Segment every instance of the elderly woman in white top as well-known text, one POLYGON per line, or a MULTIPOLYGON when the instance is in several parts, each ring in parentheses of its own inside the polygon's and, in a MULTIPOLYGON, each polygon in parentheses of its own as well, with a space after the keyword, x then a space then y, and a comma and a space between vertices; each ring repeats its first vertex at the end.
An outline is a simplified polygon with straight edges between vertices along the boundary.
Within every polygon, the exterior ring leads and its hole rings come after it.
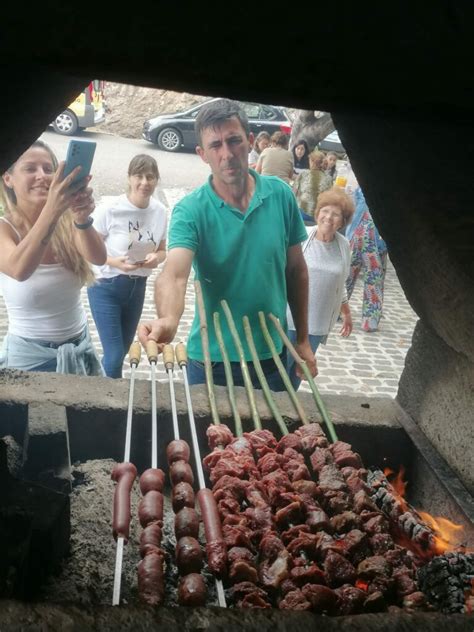
MULTIPOLYGON (((345 283, 350 271, 351 254, 348 240, 338 231, 349 223, 354 212, 353 200, 341 190, 334 188, 319 194, 314 216, 317 225, 310 229, 308 239, 303 245, 303 252, 308 268, 309 277, 308 326, 310 343, 314 353, 320 344, 325 342, 340 313, 342 313, 342 327, 340 332, 343 337, 349 336, 352 330, 352 320, 346 293, 345 283)), ((296 374, 294 362, 290 355, 288 363, 288 372, 295 390, 299 387, 301 380, 296 374)), ((289 308, 287 315, 290 341, 296 342, 296 333, 289 308)))
POLYGON ((89 177, 73 185, 72 180, 80 171, 79 166, 68 176, 63 179, 64 163, 59 164, 50 148, 43 142, 37 141, 3 174, 0 186, 0 201, 5 214, 0 220, 0 275, 9 324, 0 354, 0 368, 83 374, 104 374, 93 347, 87 327, 87 318, 80 296, 81 286, 94 280, 88 262, 100 265, 106 261, 106 250, 102 237, 94 230, 90 216, 94 208, 92 190, 87 186, 89 177))

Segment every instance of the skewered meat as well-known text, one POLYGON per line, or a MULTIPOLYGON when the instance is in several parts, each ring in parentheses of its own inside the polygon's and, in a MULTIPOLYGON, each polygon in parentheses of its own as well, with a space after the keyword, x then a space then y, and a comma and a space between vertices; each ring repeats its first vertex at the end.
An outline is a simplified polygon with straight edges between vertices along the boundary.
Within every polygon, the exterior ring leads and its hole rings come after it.
POLYGON ((392 565, 382 556, 372 556, 360 562, 357 568, 357 574, 359 578, 366 580, 371 580, 379 576, 385 577, 387 578, 392 576, 392 565))
POLYGON ((260 559, 262 560, 259 566, 259 578, 262 585, 268 588, 278 588, 281 582, 288 578, 289 574, 289 561, 290 555, 281 541, 275 534, 266 534, 263 538, 260 544, 260 559))
POLYGON ((180 605, 193 607, 204 606, 207 598, 207 588, 202 575, 197 573, 191 573, 180 578, 178 589, 178 601, 180 605))
POLYGON ((249 549, 242 547, 233 547, 228 552, 228 558, 230 566, 229 575, 229 579, 234 583, 238 583, 244 581, 249 581, 255 583, 258 581, 258 576, 255 561, 255 557, 249 549))
POLYGON ((351 511, 345 511, 345 512, 338 514, 330 519, 331 526, 336 533, 346 533, 352 530, 360 527, 361 523, 360 519, 358 515, 351 511))
POLYGON ((350 511, 352 507, 351 496, 347 493, 343 491, 326 491, 324 497, 323 503, 327 512, 331 514, 331 515, 341 513, 345 511, 350 511))
POLYGON ((377 591, 368 595, 364 603, 364 612, 380 612, 386 610, 387 606, 385 599, 382 593, 377 591))
POLYGON ((220 520, 215 499, 211 491, 207 489, 202 489, 197 493, 197 498, 199 505, 204 526, 206 541, 206 552, 209 567, 213 573, 219 576, 225 574, 227 565, 226 552, 227 552, 220 520))
POLYGON ((301 494, 306 494, 310 496, 315 499, 321 498, 321 492, 318 486, 314 481, 308 480, 299 480, 293 482, 293 487, 295 491, 301 494))
POLYGON ((238 607, 249 608, 267 608, 271 607, 267 600, 267 596, 264 590, 257 587, 253 582, 245 581, 234 585, 233 590, 233 594, 238 607))
POLYGON ((160 492, 152 490, 143 496, 138 505, 138 513, 140 524, 144 528, 150 523, 155 522, 162 526, 163 516, 163 505, 164 501, 163 496, 160 492))
POLYGON ((294 558, 293 563, 294 565, 290 572, 290 578, 299 587, 303 586, 309 583, 312 584, 325 584, 326 582, 323 571, 314 563, 308 564, 304 558, 294 558))
POLYGON ((370 545, 374 555, 381 555, 394 548, 394 542, 392 538, 389 534, 385 533, 376 534, 369 538, 370 545))
POLYGON ((293 433, 289 433, 281 438, 276 447, 277 452, 283 453, 287 448, 291 448, 298 452, 302 452, 303 450, 302 441, 301 437, 293 433))
POLYGON ((323 493, 327 491, 345 491, 347 488, 344 478, 337 466, 331 464, 329 465, 324 465, 319 472, 319 479, 318 484, 323 493))
POLYGON ((311 610, 312 607, 310 602, 306 598, 302 591, 298 589, 291 591, 287 593, 283 599, 279 603, 279 609, 300 610, 311 610))
POLYGON ((192 470, 190 464, 182 460, 173 462, 170 466, 169 474, 172 486, 174 486, 181 482, 186 482, 192 486, 194 482, 194 478, 192 470))
POLYGON ((161 492, 163 491, 165 476, 164 472, 160 469, 156 468, 149 468, 143 472, 139 480, 140 490, 144 497, 150 490, 161 492))
POLYGON ((209 447, 213 450, 217 447, 224 447, 233 441, 234 437, 231 431, 227 426, 223 424, 217 425, 212 425, 208 427, 206 433, 208 440, 209 447))
POLYGON ((169 465, 177 461, 184 461, 187 463, 189 462, 190 454, 190 448, 187 442, 183 440, 174 440, 169 443, 166 450, 167 458, 169 465))
POLYGON ((270 451, 274 451, 277 446, 277 442, 274 436, 270 431, 266 430, 255 430, 249 433, 244 433, 243 436, 250 442, 253 449, 257 456, 260 457, 270 451))
POLYGON ((333 456, 329 449, 321 448, 316 448, 314 452, 310 455, 310 461, 314 472, 320 472, 325 465, 333 464, 334 460, 333 456))
POLYGON ((140 535, 140 552, 141 558, 148 554, 152 552, 158 552, 160 543, 161 543, 162 533, 161 526, 157 523, 149 523, 143 530, 140 535))
POLYGON ((127 543, 129 536, 129 531, 131 515, 130 504, 130 492, 137 474, 136 467, 131 463, 120 463, 114 467, 111 477, 117 484, 114 491, 113 508, 113 535, 115 539, 122 537, 127 543))
POLYGON ((199 528, 199 516, 193 508, 185 507, 175 514, 175 535, 177 541, 186 536, 194 538, 198 538, 199 528))
POLYGON ((141 600, 147 604, 153 606, 162 604, 164 597, 163 552, 151 552, 142 559, 138 566, 138 592, 141 600))
POLYGON ((344 554, 355 565, 371 555, 367 534, 357 529, 353 529, 344 535, 338 542, 341 554, 344 554))
POLYGON ((313 612, 320 614, 328 614, 333 615, 339 613, 340 600, 336 592, 326 586, 318 584, 308 584, 303 587, 301 591, 310 604, 313 612))
POLYGON ((216 501, 217 502, 223 498, 230 496, 240 503, 246 496, 246 490, 249 485, 248 481, 239 479, 239 478, 233 476, 225 475, 217 481, 213 487, 213 494, 216 501))
POLYGON ((195 496, 194 491, 192 487, 189 483, 185 482, 180 482, 175 485, 172 489, 172 502, 173 510, 176 514, 184 507, 194 508, 195 504, 195 496))
POLYGON ((340 586, 346 583, 354 583, 357 575, 356 570, 352 564, 340 554, 334 551, 329 551, 324 562, 324 570, 326 575, 326 579, 329 586, 334 587, 340 586))
POLYGON ((199 573, 202 568, 203 562, 203 554, 199 543, 194 537, 181 537, 177 544, 176 551, 176 562, 181 575, 186 575, 190 573, 199 573))
POLYGON ((362 590, 354 586, 346 584, 334 590, 340 601, 339 606, 340 614, 343 615, 359 614, 363 612, 364 603, 368 595, 362 590))

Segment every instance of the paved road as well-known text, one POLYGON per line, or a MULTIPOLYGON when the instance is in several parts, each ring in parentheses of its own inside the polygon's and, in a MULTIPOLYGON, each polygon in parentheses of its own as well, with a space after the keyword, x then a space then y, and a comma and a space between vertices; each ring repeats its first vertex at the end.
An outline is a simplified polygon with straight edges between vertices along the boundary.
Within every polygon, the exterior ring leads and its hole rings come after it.
MULTIPOLYGON (((337 328, 329 338, 327 345, 320 347, 317 356, 319 368, 317 383, 322 393, 367 395, 393 397, 397 391, 398 383, 417 317, 407 302, 393 267, 389 262, 385 286, 384 314, 378 332, 366 333, 360 330, 360 315, 362 303, 361 281, 357 285, 351 299, 351 306, 355 327, 350 338, 344 339, 337 335, 337 328)), ((96 197, 119 193, 124 190, 126 169, 130 160, 135 154, 144 152, 156 156, 161 173, 160 195, 170 209, 182 196, 204 181, 208 174, 208 167, 193 153, 170 154, 159 150, 145 141, 125 139, 109 135, 88 132, 79 138, 96 140, 98 144, 93 170, 93 183, 96 197)), ((178 333, 178 339, 186 341, 194 313, 194 289, 191 281, 187 289, 185 310, 178 333)), ((42 138, 51 145, 61 160, 65 156, 68 139, 51 132, 46 132, 42 138)), ((160 268, 149 279, 142 319, 152 319, 155 313, 153 302, 153 281, 160 268)), ((88 314, 92 337, 100 351, 100 344, 95 326, 90 314, 85 289, 82 298, 88 314)), ((0 295, 0 339, 7 330, 7 320, 3 300, 0 295)), ((149 378, 149 370, 143 362, 136 374, 145 379, 149 378)), ((167 379, 164 371, 160 370, 157 376, 163 380, 167 379)), ((129 376, 129 368, 124 364, 124 375, 129 376)), ((303 381, 302 389, 307 390, 303 381)))

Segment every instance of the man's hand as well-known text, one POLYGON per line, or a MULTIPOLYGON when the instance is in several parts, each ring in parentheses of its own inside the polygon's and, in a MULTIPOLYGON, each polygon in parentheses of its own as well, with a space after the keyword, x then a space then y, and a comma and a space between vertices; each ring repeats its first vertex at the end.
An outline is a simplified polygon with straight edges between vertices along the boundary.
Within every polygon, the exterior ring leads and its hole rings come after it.
POLYGON ((150 253, 146 256, 145 260, 139 264, 139 267, 144 268, 151 269, 155 268, 159 265, 160 259, 159 253, 157 250, 156 252, 150 253))
POLYGON ((116 257, 107 257, 107 264, 112 267, 119 269, 126 273, 132 272, 142 267, 142 264, 135 263, 131 263, 127 255, 116 257))
MULTIPOLYGON (((299 344, 295 345, 295 349, 303 361, 305 361, 309 369, 312 376, 315 377, 317 376, 318 372, 316 359, 311 347, 308 339, 306 342, 299 344)), ((306 378, 298 364, 296 364, 296 373, 301 379, 306 380, 306 378)))
POLYGON ((137 332, 139 340, 144 348, 146 349, 146 343, 151 340, 155 341, 158 345, 159 352, 161 352, 164 345, 172 342, 176 334, 176 332, 179 324, 166 318, 162 318, 151 321, 147 321, 139 324, 137 332))

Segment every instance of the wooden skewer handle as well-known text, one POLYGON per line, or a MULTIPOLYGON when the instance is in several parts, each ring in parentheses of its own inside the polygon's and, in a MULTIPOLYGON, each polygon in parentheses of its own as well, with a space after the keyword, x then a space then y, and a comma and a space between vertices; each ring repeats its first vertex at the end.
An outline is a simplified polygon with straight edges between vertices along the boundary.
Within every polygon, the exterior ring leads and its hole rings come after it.
POLYGON ((166 344, 163 349, 163 360, 165 367, 167 370, 175 368, 174 367, 175 355, 174 351, 173 346, 172 344, 166 344))
POLYGON ((184 343, 178 343, 175 348, 175 352, 177 363, 178 361, 179 366, 186 365, 187 365, 188 360, 186 346, 184 343))
POLYGON ((146 344, 146 349, 147 357, 150 363, 153 362, 157 363, 158 353, 158 347, 156 342, 152 340, 148 340, 146 344))
POLYGON ((133 365, 137 366, 139 364, 141 357, 141 346, 139 342, 133 342, 130 347, 128 352, 129 358, 129 362, 130 366, 134 366, 133 365))

